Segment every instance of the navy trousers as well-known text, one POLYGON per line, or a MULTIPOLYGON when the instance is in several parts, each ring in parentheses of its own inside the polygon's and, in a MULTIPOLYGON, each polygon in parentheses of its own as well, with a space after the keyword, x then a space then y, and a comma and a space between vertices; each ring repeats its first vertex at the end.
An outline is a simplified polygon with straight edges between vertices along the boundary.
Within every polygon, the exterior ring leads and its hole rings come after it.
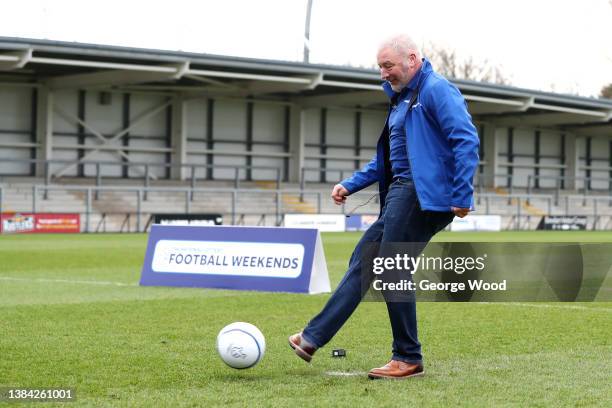
MULTIPOLYGON (((451 212, 437 212, 421 210, 412 181, 399 179, 393 182, 388 190, 381 216, 364 234, 355 249, 351 257, 348 270, 321 312, 310 321, 303 331, 303 337, 317 347, 322 347, 329 342, 354 311, 363 298, 362 256, 364 248, 368 243, 403 242, 422 243, 421 251, 435 234, 446 227, 452 220, 455 215, 451 212)), ((421 345, 418 340, 417 329, 416 304, 413 297, 410 301, 397 302, 391 301, 386 302, 393 335, 392 359, 412 363, 422 363, 421 345)), ((417 257, 419 253, 408 254, 417 257)))

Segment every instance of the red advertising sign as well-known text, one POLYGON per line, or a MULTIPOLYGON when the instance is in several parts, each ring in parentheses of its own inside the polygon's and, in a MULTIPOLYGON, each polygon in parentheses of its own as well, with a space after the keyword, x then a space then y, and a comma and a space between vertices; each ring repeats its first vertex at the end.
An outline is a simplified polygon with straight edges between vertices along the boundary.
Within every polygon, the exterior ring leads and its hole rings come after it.
POLYGON ((69 213, 2 213, 0 216, 0 233, 80 233, 80 218, 79 214, 69 213))

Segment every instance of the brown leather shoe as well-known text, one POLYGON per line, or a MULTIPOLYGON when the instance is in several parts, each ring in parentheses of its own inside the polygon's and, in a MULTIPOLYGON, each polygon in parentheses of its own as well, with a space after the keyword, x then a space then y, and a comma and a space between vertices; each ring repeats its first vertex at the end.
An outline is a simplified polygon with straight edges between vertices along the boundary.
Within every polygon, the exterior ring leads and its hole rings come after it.
POLYGON ((383 367, 372 369, 368 374, 369 379, 402 379, 424 375, 423 364, 413 364, 395 360, 392 360, 383 367))
POLYGON ((289 337, 288 339, 290 347, 293 349, 298 356, 307 362, 311 361, 313 356, 317 349, 305 341, 302 337, 302 333, 300 332, 289 337))

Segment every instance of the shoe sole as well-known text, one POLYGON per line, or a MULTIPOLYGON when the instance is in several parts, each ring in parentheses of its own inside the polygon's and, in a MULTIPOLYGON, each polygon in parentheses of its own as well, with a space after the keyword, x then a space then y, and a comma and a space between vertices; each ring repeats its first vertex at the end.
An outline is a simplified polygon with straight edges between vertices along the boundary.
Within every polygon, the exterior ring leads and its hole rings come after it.
POLYGON ((290 338, 289 337, 288 342, 290 346, 295 352, 296 356, 297 355, 305 361, 309 363, 311 362, 312 358, 313 357, 298 346, 292 342, 290 338))
POLYGON ((421 372, 417 373, 406 376, 398 377, 388 376, 373 374, 368 374, 368 378, 373 380, 384 379, 399 380, 406 379, 414 377, 418 377, 426 375, 424 371, 421 372))

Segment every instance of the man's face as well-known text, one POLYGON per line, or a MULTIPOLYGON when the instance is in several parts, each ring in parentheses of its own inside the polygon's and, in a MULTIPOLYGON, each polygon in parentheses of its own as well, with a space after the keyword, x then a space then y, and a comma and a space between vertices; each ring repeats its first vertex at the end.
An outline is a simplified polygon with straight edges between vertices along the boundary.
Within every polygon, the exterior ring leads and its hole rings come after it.
POLYGON ((412 77, 409 70, 408 61, 407 57, 402 57, 398 52, 391 48, 383 48, 378 53, 377 58, 377 62, 380 69, 382 79, 390 83, 392 89, 396 92, 401 91, 409 82, 412 77))

